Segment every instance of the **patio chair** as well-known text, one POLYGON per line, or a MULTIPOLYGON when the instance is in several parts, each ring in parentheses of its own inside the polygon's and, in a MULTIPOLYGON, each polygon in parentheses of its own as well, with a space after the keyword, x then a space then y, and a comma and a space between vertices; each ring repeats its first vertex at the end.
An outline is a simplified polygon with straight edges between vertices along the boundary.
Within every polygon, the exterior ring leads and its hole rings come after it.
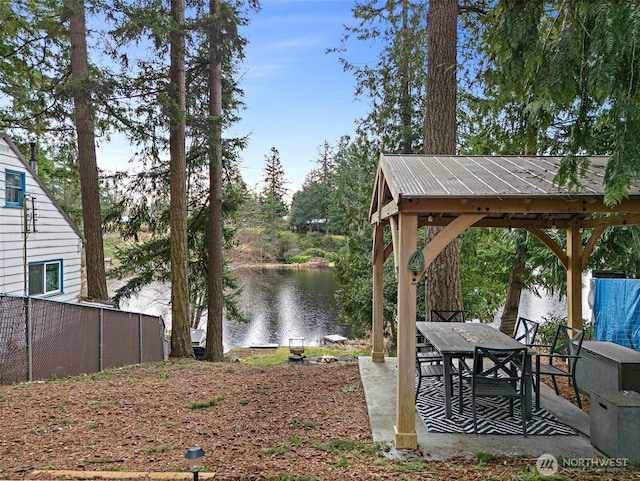
POLYGON ((474 433, 477 433, 477 397, 500 397, 509 399, 510 416, 513 416, 514 399, 519 399, 522 421, 523 435, 527 434, 525 399, 526 390, 525 385, 525 372, 517 367, 524 365, 527 352, 527 347, 511 349, 500 349, 480 346, 476 346, 474 351, 473 370, 471 378, 473 419, 474 433))
POLYGON ((582 330, 577 329, 562 325, 558 325, 554 337, 553 344, 549 346, 537 345, 536 347, 546 348, 550 349, 548 353, 536 352, 536 372, 534 382, 534 386, 536 393, 536 409, 539 409, 540 399, 540 376, 545 375, 551 376, 556 394, 559 395, 556 377, 567 377, 575 392, 578 407, 582 409, 582 406, 575 375, 577 362, 580 357, 580 352, 584 334, 582 330), (547 363, 541 363, 541 359, 546 359, 547 363))
POLYGON ((415 401, 417 401, 419 391, 422 384, 422 380, 426 378, 434 378, 441 379, 444 374, 444 367, 441 363, 439 364, 433 364, 428 362, 422 361, 417 358, 416 361, 416 370, 418 378, 418 384, 415 393, 415 401))
MULTIPOLYGON (((417 401, 419 391, 422 384, 422 380, 426 378, 434 378, 441 379, 444 375, 444 365, 441 363, 435 363, 427 359, 421 358, 417 356, 416 359, 416 370, 418 378, 418 383, 415 394, 415 401, 417 401)), ((459 376, 458 368, 452 365, 450 377, 459 376)), ((450 383, 450 391, 453 392, 453 383, 450 383)))
POLYGON ((525 318, 523 317, 519 317, 515 326, 514 331, 512 337, 519 342, 529 347, 531 347, 535 344, 535 340, 539 324, 539 323, 525 318))
MULTIPOLYGON (((418 382, 418 387, 416 391, 416 399, 423 378, 434 377, 440 379, 444 374, 444 368, 442 364, 443 359, 441 354, 437 351, 417 332, 416 355, 416 365, 419 379, 418 382)), ((431 312, 431 322, 464 322, 464 310, 447 310, 433 309, 431 312)), ((457 374, 457 370, 452 366, 452 376, 457 374)))
POLYGON ((418 330, 416 333, 416 362, 422 362, 432 364, 440 364, 442 361, 442 355, 437 351, 433 347, 422 335, 418 330))

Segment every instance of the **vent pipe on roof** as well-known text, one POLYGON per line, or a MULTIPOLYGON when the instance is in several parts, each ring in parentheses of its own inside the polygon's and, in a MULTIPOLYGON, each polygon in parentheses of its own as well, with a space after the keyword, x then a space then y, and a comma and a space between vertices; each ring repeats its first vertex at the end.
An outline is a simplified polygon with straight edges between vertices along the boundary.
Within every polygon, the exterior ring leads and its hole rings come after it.
POLYGON ((37 173, 38 171, 38 163, 36 159, 35 153, 36 143, 34 142, 30 142, 30 165, 33 170, 37 173))

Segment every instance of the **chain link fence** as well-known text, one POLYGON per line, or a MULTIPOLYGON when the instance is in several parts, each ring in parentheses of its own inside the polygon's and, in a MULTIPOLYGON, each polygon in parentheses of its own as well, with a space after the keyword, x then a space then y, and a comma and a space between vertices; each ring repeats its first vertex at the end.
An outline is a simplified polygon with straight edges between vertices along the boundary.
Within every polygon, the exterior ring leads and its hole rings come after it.
POLYGON ((164 338, 165 325, 162 317, 122 311, 111 308, 68 303, 29 297, 0 295, 0 384, 4 384, 97 372, 111 368, 166 359, 168 355, 168 344, 164 338))

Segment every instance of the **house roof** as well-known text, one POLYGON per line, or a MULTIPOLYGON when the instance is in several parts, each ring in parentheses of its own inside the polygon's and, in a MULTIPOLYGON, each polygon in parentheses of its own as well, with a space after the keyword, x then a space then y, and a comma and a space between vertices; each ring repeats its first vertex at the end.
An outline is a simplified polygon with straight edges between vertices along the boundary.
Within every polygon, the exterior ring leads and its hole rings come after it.
POLYGON ((447 225, 461 214, 486 214, 476 226, 495 227, 537 227, 541 228, 564 227, 571 221, 579 220, 587 228, 602 224, 602 213, 617 214, 619 223, 636 223, 640 207, 640 180, 632 179, 626 200, 612 208, 604 205, 604 178, 608 157, 596 156, 587 158, 589 166, 580 181, 581 185, 579 189, 558 186, 554 181, 563 158, 551 156, 449 156, 381 154, 370 213, 371 222, 384 222, 390 217, 400 212, 413 212, 419 215, 420 223, 442 226, 447 225))
POLYGON ((44 184, 37 173, 33 169, 30 164, 17 147, 6 132, 0 130, 0 139, 4 140, 22 163, 24 167, 31 175, 35 181, 46 194, 48 196, 52 203, 62 216, 68 223, 78 236, 78 237, 84 241, 84 236, 66 212, 53 196, 49 189, 44 184))

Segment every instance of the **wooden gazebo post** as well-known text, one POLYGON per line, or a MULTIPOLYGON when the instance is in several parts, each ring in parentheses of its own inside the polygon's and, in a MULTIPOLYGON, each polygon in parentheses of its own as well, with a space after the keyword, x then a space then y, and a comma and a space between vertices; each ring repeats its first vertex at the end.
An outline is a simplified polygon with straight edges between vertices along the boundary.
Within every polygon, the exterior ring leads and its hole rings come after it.
POLYGON ((384 306, 383 302, 384 294, 384 225, 380 223, 374 224, 373 239, 373 268, 372 331, 373 342, 372 351, 372 361, 377 363, 384 362, 384 306))
POLYGON ((404 214, 400 213, 398 223, 398 239, 394 249, 396 259, 398 287, 397 291, 398 315, 397 335, 398 349, 397 398, 396 406, 395 445, 397 449, 415 449, 417 445, 417 436, 415 428, 415 374, 416 300, 417 286, 413 279, 414 275, 407 265, 408 258, 417 250, 417 241, 418 219, 416 214, 404 214))

